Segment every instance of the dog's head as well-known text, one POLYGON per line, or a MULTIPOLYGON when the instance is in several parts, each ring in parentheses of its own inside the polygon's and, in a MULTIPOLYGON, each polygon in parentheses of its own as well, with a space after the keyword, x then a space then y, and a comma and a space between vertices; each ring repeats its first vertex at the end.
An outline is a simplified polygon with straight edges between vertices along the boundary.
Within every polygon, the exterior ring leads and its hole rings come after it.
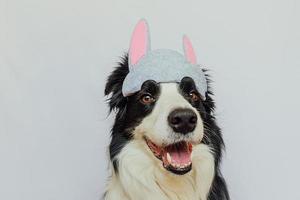
MULTIPOLYGON (((135 87, 128 86, 128 77, 132 71, 131 67, 135 65, 142 59, 147 59, 146 53, 148 48, 147 32, 139 27, 138 28, 142 35, 138 35, 135 30, 129 53, 115 70, 109 77, 105 89, 105 95, 111 94, 109 101, 110 109, 117 112, 115 123, 112 130, 112 140, 110 146, 110 154, 115 170, 117 170, 117 164, 116 156, 130 140, 136 140, 142 143, 151 152, 150 156, 158 158, 161 162, 164 168, 176 174, 184 174, 188 172, 192 169, 192 163, 191 156, 194 146, 202 142, 212 146, 213 151, 220 155, 222 139, 210 133, 211 126, 215 126, 214 119, 211 115, 214 105, 207 87, 199 87, 199 80, 196 84, 193 74, 189 76, 171 76, 171 80, 167 79, 163 75, 163 80, 155 77, 152 79, 145 75, 142 78, 138 77, 136 82, 131 76, 132 83, 135 87), (141 45, 136 44, 135 37, 145 42, 141 45)), ((191 63, 195 63, 196 60, 194 52, 189 41, 185 37, 185 57, 191 63)), ((206 76, 203 76, 206 85, 208 80, 206 76)), ((151 64, 160 63, 151 61, 151 64)), ((164 54, 163 59, 167 59, 164 54)), ((134 71, 139 75, 139 72, 134 71)), ((203 74, 205 73, 200 69, 203 74)))

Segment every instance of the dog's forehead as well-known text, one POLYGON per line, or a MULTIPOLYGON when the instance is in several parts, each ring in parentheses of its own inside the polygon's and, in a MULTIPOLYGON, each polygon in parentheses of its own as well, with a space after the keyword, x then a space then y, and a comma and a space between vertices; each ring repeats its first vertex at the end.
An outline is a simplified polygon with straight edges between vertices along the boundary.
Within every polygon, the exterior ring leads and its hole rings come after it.
POLYGON ((199 65, 192 64, 187 61, 184 56, 176 51, 165 49, 160 49, 158 50, 151 51, 142 58, 140 60, 136 65, 131 67, 130 71, 126 77, 123 83, 122 91, 124 96, 128 96, 133 93, 139 91, 144 82, 148 80, 153 80, 159 83, 166 83, 171 82, 180 83, 183 77, 189 77, 193 79, 200 94, 204 97, 207 89, 207 85, 204 73, 203 72, 199 65))
POLYGON ((182 96, 181 92, 179 90, 178 84, 176 83, 160 83, 160 97, 165 96, 169 98, 171 98, 175 96, 182 96))

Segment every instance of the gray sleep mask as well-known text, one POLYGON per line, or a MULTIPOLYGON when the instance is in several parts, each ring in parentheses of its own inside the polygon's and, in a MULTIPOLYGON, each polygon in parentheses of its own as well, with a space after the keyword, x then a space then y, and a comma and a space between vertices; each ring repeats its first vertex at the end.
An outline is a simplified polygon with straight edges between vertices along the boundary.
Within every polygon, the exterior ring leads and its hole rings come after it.
POLYGON ((165 49, 150 50, 150 40, 147 22, 145 20, 141 20, 136 26, 132 36, 129 52, 129 71, 123 83, 122 90, 123 96, 128 96, 140 90, 143 83, 148 80, 153 80, 159 83, 174 82, 180 83, 183 77, 189 77, 193 79, 202 98, 205 99, 205 95, 207 91, 207 84, 205 75, 201 68, 197 63, 195 54, 190 40, 185 35, 183 38, 183 45, 185 54, 184 56, 177 51, 165 49))

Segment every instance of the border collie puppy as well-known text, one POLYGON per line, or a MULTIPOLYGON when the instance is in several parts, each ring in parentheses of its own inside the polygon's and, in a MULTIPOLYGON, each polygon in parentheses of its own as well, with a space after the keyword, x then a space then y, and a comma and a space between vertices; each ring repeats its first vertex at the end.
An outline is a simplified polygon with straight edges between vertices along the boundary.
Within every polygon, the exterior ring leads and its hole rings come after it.
POLYGON ((133 34, 128 55, 124 57, 119 65, 108 78, 105 90, 105 95, 110 95, 109 101, 110 111, 116 111, 115 121, 111 133, 111 141, 109 147, 110 160, 112 173, 109 179, 104 197, 105 200, 229 200, 227 188, 220 171, 220 162, 224 145, 220 129, 216 123, 214 115, 214 102, 212 98, 212 93, 209 89, 209 80, 205 70, 201 69, 196 64, 196 57, 190 42, 185 36, 184 41, 184 57, 170 50, 158 50, 150 51, 150 44, 147 23, 143 20, 138 23, 133 34), (191 70, 190 75, 187 70, 193 67, 197 67, 196 71, 191 70), (182 67, 188 63, 188 68, 182 67), (150 66, 153 70, 147 71, 150 66))

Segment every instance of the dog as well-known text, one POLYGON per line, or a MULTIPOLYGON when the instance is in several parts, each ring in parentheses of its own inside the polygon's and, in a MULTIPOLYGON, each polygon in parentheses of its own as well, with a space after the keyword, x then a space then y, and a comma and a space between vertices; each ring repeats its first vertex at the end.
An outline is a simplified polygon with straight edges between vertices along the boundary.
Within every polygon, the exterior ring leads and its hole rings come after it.
MULTIPOLYGON (((175 81, 159 81, 147 78, 140 83, 140 87, 128 95, 124 89, 126 78, 131 71, 130 67, 135 65, 149 50, 148 30, 146 22, 142 20, 135 30, 129 53, 124 56, 119 64, 107 79, 105 90, 105 95, 109 96, 108 103, 111 111, 116 113, 114 124, 111 131, 111 141, 109 147, 109 151, 111 174, 109 178, 104 196, 104 200, 210 200, 229 200, 229 195, 225 181, 220 171, 220 163, 224 146, 221 131, 216 122, 214 115, 215 105, 212 92, 209 85, 210 81, 207 70, 201 69, 208 89, 204 93, 200 91, 194 78, 185 76, 175 81), (142 45, 135 45, 135 37, 142 41, 142 45)), ((195 55, 188 39, 184 37, 186 56, 191 63, 195 63, 195 55)), ((167 73, 159 72, 156 76, 167 73)))

